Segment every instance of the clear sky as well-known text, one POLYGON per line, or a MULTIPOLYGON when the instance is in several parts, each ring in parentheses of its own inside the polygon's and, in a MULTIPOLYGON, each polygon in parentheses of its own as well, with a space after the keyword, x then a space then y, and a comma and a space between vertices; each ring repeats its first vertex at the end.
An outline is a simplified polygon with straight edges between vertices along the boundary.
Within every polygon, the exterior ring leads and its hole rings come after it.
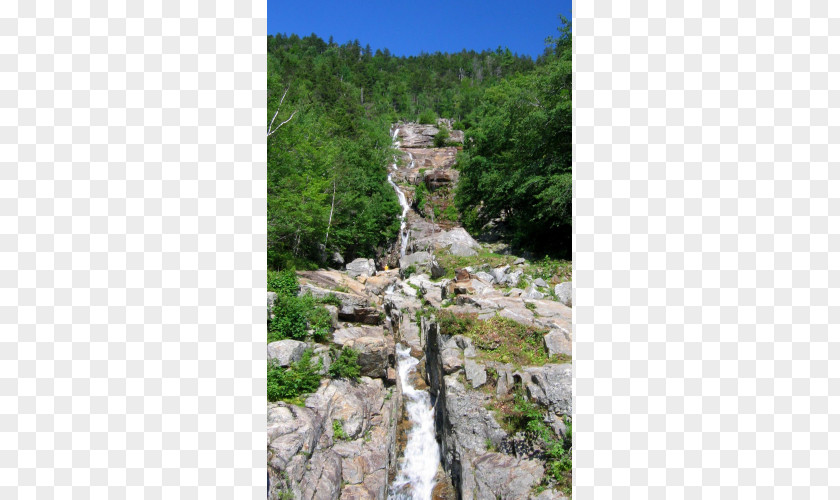
POLYGON ((462 49, 495 49, 499 46, 508 47, 511 51, 536 57, 543 52, 545 37, 557 34, 558 13, 572 20, 572 0, 427 0, 423 1, 341 0, 268 0, 268 34, 295 34, 306 36, 314 33, 327 41, 332 34, 336 42, 343 43, 358 39, 362 46, 369 44, 373 50, 387 48, 395 55, 415 55, 421 52, 458 52, 462 49))

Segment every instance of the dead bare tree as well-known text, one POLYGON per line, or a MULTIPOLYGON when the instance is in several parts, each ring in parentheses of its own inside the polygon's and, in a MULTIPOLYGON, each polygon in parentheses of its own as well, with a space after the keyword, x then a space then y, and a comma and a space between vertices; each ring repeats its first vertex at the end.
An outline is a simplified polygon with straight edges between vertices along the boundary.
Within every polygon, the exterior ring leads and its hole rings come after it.
POLYGON ((268 128, 267 137, 271 135, 277 131, 281 127, 290 121, 293 117, 296 114, 297 110, 293 111, 291 115, 287 119, 282 122, 273 130, 272 129, 274 122, 279 113, 281 107, 288 91, 288 87, 287 87, 282 97, 277 110, 268 128))

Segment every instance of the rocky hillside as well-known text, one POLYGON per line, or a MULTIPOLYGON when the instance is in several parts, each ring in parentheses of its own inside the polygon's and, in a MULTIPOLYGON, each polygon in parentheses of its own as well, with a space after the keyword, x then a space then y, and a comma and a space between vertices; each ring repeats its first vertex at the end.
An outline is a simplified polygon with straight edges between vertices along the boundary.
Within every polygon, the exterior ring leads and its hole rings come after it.
MULTIPOLYGON (((380 260, 358 259, 339 269, 298 272, 296 294, 320 304, 329 314, 326 332, 310 326, 307 338, 276 340, 268 344, 268 358, 277 366, 293 371, 305 356, 319 371, 320 383, 309 395, 268 403, 268 433, 269 499, 385 499, 399 467, 409 423, 404 413, 402 383, 396 373, 396 344, 406 345, 420 362, 411 384, 416 389, 427 389, 432 396, 435 431, 440 448, 440 461, 433 498, 494 499, 562 498, 570 492, 571 478, 572 344, 570 263, 550 261, 531 262, 516 256, 492 252, 466 232, 447 209, 458 173, 453 166, 462 134, 449 130, 450 145, 434 148, 435 136, 450 123, 440 122, 437 127, 413 124, 396 124, 392 130, 401 152, 390 172, 412 206, 407 215, 408 240, 405 255, 400 255, 399 241, 380 260), (336 376, 341 350, 353 350, 359 377, 336 376)), ((268 303, 270 323, 286 317, 279 294, 269 291, 268 303)))

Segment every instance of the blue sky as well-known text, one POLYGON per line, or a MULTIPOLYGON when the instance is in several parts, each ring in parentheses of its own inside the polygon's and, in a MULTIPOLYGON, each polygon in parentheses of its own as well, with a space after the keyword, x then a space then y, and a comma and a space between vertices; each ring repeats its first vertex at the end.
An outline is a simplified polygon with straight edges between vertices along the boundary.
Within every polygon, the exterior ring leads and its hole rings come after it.
POLYGON ((557 34, 558 13, 571 19, 572 0, 530 0, 522 1, 500 0, 472 0, 380 1, 317 0, 307 1, 268 0, 268 34, 293 33, 304 36, 314 33, 327 41, 332 34, 336 42, 342 43, 356 39, 364 46, 369 43, 373 50, 387 48, 395 55, 415 55, 421 52, 457 52, 463 49, 494 49, 499 46, 508 47, 514 52, 535 57, 543 52, 545 37, 557 34))

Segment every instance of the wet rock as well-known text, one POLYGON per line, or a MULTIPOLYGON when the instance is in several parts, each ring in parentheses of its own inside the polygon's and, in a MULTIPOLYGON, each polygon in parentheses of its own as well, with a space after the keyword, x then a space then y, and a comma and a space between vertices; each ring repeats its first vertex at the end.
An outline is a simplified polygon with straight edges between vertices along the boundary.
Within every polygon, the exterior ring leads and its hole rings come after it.
POLYGON ((558 301, 569 307, 572 307, 573 301, 573 290, 571 282, 563 282, 555 286, 555 294, 557 297, 558 301))
POLYGON ((361 276, 374 276, 376 273, 376 268, 373 259, 358 258, 346 265, 347 274, 352 277, 361 276))
POLYGON ((395 274, 378 273, 376 276, 370 277, 364 282, 366 293, 373 295, 381 295, 390 285, 395 283, 398 279, 395 274))
POLYGON ((289 339, 285 339, 267 344, 267 358, 276 361, 281 366, 286 367, 301 359, 307 347, 305 342, 289 339))

